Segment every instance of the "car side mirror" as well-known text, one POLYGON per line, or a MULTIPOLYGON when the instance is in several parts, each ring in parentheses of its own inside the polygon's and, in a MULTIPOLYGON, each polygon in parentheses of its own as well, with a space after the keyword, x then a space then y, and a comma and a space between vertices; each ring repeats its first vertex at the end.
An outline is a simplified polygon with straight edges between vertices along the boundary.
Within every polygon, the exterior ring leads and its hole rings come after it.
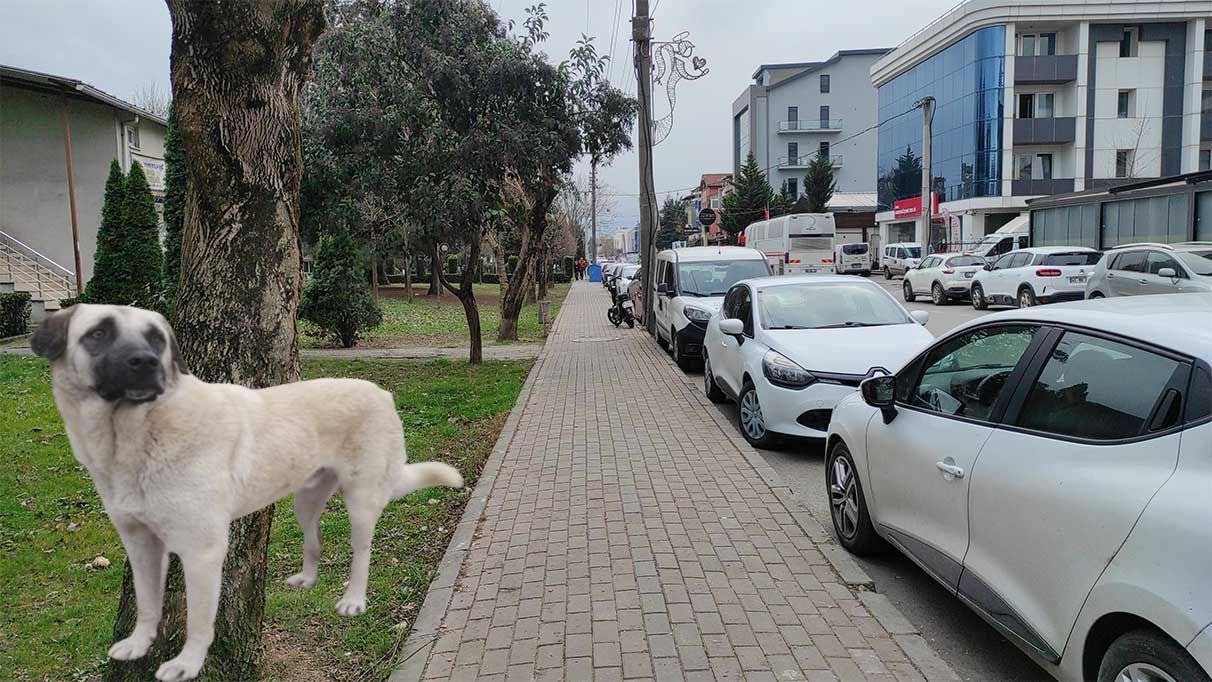
POLYGON ((910 312, 911 319, 923 326, 925 326, 929 320, 930 316, 929 312, 924 310, 914 310, 910 312))
POLYGON ((733 318, 720 319, 719 326, 721 333, 732 336, 739 336, 743 334, 744 330, 744 325, 742 320, 733 318))
POLYGON ((869 378, 860 383, 860 392, 864 401, 870 406, 880 409, 882 413, 885 425, 889 423, 896 417, 895 401, 896 379, 895 375, 887 375, 869 378))
POLYGON ((993 264, 991 263, 987 263, 983 265, 983 270, 987 271, 991 271, 993 268, 993 264))
POLYGON ((1177 277, 1177 272, 1172 268, 1166 267, 1158 270, 1158 276, 1164 278, 1170 278, 1172 279, 1177 277))
POLYGON ((667 283, 658 283, 656 289, 656 293, 663 295, 667 294, 669 290, 667 283))

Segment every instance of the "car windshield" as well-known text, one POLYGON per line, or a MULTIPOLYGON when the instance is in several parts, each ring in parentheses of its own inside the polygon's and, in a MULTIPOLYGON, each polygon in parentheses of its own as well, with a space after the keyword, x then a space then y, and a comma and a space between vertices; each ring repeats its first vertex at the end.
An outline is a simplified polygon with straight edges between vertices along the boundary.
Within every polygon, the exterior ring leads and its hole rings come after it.
POLYGON ((921 258, 921 247, 913 246, 915 247, 905 247, 909 258, 921 258))
POLYGON ((1045 255, 1041 262, 1036 265, 1069 266, 1095 265, 1101 257, 1101 253, 1097 252, 1072 252, 1068 253, 1054 253, 1045 255))
POLYGON ((678 284, 681 295, 703 297, 722 296, 735 284, 741 280, 769 276, 769 271, 765 260, 741 260, 710 261, 698 262, 683 262, 678 265, 678 284))
POLYGON ((831 282, 778 285, 759 290, 758 297, 764 328, 769 330, 792 329, 815 329, 893 325, 913 322, 901 307, 877 285, 863 281, 854 283, 831 282))
POLYGON ((858 244, 844 244, 841 248, 843 254, 850 255, 863 255, 868 253, 868 244, 862 243, 858 244))
POLYGON ((977 256, 959 256, 949 259, 946 263, 946 265, 951 267, 974 266, 982 266, 986 262, 984 258, 977 256))
POLYGON ((636 265, 628 265, 623 268, 621 276, 622 278, 629 279, 633 278, 638 271, 640 266, 636 265))
POLYGON ((1212 250, 1207 251, 1200 251, 1178 252, 1175 254, 1194 274, 1202 276, 1208 276, 1212 275, 1212 250))

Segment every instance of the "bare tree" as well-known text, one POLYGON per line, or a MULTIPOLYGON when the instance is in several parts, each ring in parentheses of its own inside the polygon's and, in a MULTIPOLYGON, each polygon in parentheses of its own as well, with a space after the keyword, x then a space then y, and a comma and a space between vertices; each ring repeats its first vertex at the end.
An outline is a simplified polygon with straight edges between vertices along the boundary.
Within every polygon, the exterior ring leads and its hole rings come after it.
POLYGON ((132 97, 132 102, 136 107, 160 117, 167 119, 171 103, 171 93, 161 88, 156 82, 153 81, 136 89, 132 97))

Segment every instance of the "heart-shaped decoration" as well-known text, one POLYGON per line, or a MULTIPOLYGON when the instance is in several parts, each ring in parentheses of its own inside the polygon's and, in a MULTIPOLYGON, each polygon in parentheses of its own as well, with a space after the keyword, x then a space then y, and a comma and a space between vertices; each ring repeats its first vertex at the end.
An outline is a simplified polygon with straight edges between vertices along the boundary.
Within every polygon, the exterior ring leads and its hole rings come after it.
POLYGON ((706 63, 706 59, 701 57, 696 56, 692 58, 692 63, 695 70, 700 70, 704 67, 706 63))

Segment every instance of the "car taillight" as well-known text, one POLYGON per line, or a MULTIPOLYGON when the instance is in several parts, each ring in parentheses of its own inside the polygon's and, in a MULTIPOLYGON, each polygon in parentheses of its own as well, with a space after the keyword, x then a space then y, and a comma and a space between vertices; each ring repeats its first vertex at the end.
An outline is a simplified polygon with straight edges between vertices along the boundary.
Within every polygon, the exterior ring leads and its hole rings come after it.
POLYGON ((942 271, 943 274, 950 275, 955 274, 955 270, 947 269, 942 271))
POLYGON ((1035 274, 1040 277, 1055 277, 1061 275, 1061 271, 1058 269, 1038 269, 1035 274))

